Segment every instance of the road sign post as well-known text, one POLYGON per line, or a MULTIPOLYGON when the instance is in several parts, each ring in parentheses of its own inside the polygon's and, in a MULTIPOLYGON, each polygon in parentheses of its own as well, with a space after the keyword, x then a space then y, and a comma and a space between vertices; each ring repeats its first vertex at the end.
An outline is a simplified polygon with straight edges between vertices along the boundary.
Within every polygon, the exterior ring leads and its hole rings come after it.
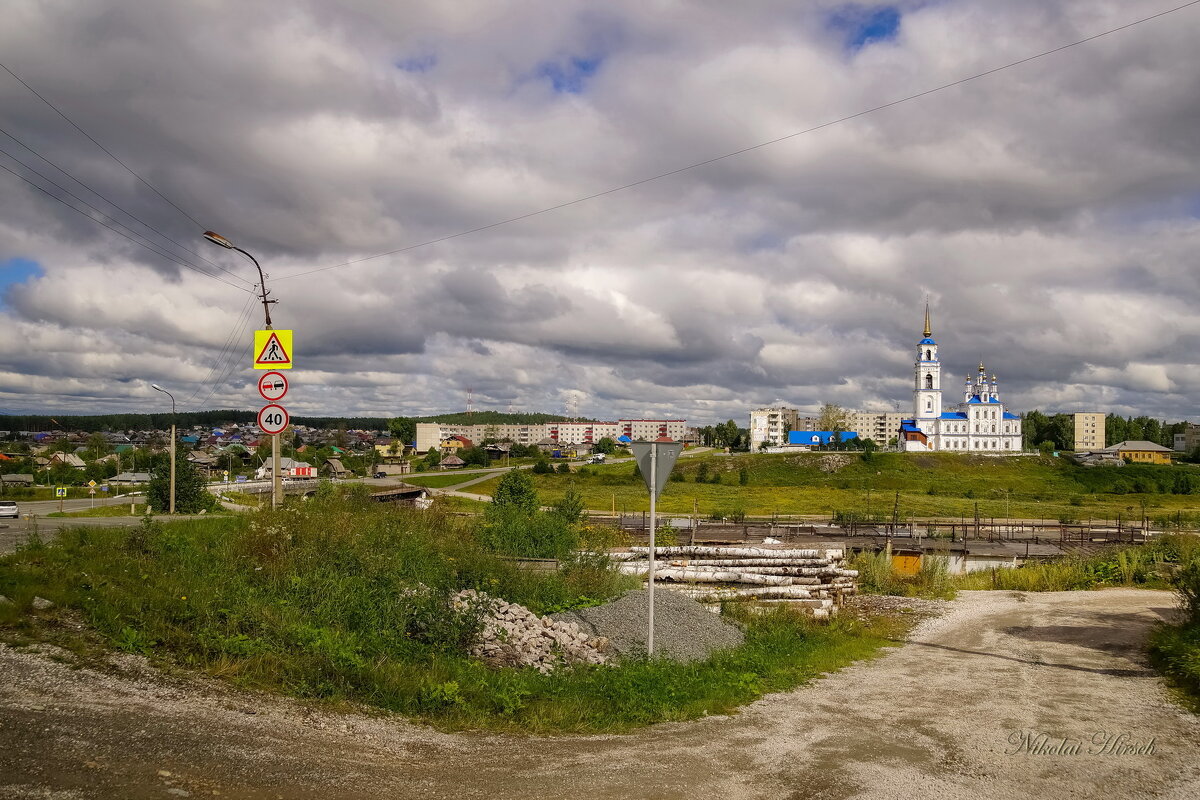
POLYGON ((654 597, 656 560, 655 549, 656 515, 656 498, 662 491, 677 459, 684 445, 664 438, 654 442, 635 442, 631 444, 633 454, 645 481, 650 497, 649 538, 648 607, 648 621, 647 654, 652 656, 654 651, 654 597))

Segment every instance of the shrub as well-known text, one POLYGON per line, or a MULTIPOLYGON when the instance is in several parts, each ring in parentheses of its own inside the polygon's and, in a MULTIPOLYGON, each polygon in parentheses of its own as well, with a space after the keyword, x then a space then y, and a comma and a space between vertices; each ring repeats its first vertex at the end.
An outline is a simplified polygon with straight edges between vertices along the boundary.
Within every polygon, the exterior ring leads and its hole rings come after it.
POLYGON ((749 481, 749 473, 747 467, 743 467, 739 469, 739 485, 744 486, 748 485, 749 481))
POLYGON ((570 465, 566 462, 562 462, 557 465, 556 469, 557 473, 562 474, 570 474, 571 470, 570 465))
POLYGON ((498 507, 509 506, 527 514, 535 513, 540 505, 539 500, 531 479, 522 470, 514 469, 506 473, 499 482, 493 496, 493 505, 498 507))
POLYGON ((532 468, 532 472, 536 474, 551 474, 553 471, 553 466, 544 458, 539 458, 532 468))

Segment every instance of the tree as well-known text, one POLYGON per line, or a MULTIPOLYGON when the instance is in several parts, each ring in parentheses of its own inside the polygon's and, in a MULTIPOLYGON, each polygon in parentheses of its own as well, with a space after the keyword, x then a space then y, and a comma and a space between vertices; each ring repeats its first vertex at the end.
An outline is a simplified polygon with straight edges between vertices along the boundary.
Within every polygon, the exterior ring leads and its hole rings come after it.
POLYGON ((566 462, 562 462, 557 465, 556 471, 560 474, 570 474, 571 472, 570 465, 566 462))
POLYGON ((397 417, 388 421, 387 425, 389 432, 393 438, 398 439, 404 444, 414 443, 416 436, 416 420, 404 417, 397 417))
POLYGON ((601 438, 594 446, 594 452, 602 454, 609 455, 615 452, 617 448, 617 445, 614 439, 606 436, 601 438))
POLYGON ((739 471, 739 485, 744 486, 748 485, 749 481, 749 473, 747 467, 741 467, 739 471))
POLYGON ((110 452, 112 448, 106 437, 101 433, 97 432, 91 434, 87 440, 86 446, 90 456, 94 459, 102 456, 110 452))
MULTIPOLYGON (((205 481, 193 464, 187 460, 186 455, 182 450, 178 450, 176 456, 176 476, 175 509, 177 513, 193 514, 208 510, 214 510, 217 506, 216 500, 208 490, 205 481)), ((157 456, 152 460, 150 469, 151 479, 147 489, 147 500, 151 509, 160 513, 168 511, 170 506, 170 455, 165 453, 157 456)))
POLYGON ((845 409, 833 403, 824 403, 818 416, 818 426, 820 430, 840 432, 846 431, 849 426, 849 418, 845 409))
POLYGON ((493 497, 493 502, 497 507, 518 509, 531 515, 538 510, 540 503, 531 478, 521 470, 513 469, 506 473, 499 482, 493 497))
POLYGON ((532 469, 533 473, 538 474, 549 474, 553 473, 554 469, 547 459, 543 458, 538 459, 535 463, 532 469))
POLYGON ((575 524, 583 518, 585 506, 582 495, 576 489, 573 484, 569 484, 566 493, 553 508, 555 513, 562 517, 568 524, 575 524))
POLYGON ((490 463, 490 459, 485 449, 481 447, 464 448, 459 452, 459 456, 467 464, 465 465, 487 467, 490 463))

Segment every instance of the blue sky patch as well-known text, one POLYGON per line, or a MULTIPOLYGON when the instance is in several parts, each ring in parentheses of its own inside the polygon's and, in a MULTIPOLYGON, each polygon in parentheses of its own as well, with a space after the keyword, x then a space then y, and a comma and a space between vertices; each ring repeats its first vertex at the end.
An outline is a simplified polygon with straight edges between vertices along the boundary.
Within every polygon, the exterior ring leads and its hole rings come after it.
POLYGON ((394 63, 395 67, 403 71, 414 73, 424 73, 433 69, 437 63, 437 55, 430 53, 424 55, 411 57, 398 60, 394 63))
POLYGON ((896 6, 869 6, 857 4, 849 4, 839 8, 830 15, 828 22, 829 28, 843 36, 843 46, 852 51, 857 51, 870 44, 895 39, 901 23, 901 12, 896 6))
POLYGON ((574 94, 582 93, 587 80, 595 75, 604 60, 603 56, 593 56, 589 57, 571 57, 561 61, 543 61, 535 70, 536 77, 548 79, 556 92, 574 94))
POLYGON ((4 307, 8 292, 11 286, 28 282, 29 280, 43 276, 44 271, 38 262, 26 258, 15 257, 0 262, 0 307, 4 307))

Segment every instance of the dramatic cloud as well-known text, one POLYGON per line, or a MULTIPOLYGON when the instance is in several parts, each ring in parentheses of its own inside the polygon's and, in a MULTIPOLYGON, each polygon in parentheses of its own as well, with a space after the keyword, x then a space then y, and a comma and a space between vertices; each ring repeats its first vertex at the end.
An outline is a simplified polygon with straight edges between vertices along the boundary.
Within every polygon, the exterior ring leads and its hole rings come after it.
POLYGON ((395 415, 462 409, 469 388, 478 408, 560 410, 571 393, 585 416, 680 414, 702 425, 771 402, 881 409, 911 407, 911 359, 928 296, 952 392, 982 359, 1016 409, 1085 410, 1194 418, 1200 275, 1192 266, 1200 244, 1200 62, 1194 56, 1200 9, 1189 9, 894 107, 582 203, 573 201, 863 111, 1165 10, 1170 4, 1145 1, 852 3, 410 2, 14 2, 0 31, 2 61, 146 181, 142 182, 6 72, 0 70, 0 165, 36 182, 52 197, 0 171, 0 411, 160 411, 153 381, 171 387, 187 408, 254 407, 250 333, 263 322, 252 263, 199 237, 211 227, 255 255, 269 275, 275 326, 296 329, 297 364, 288 406, 296 413, 395 415), (549 213, 485 227, 565 203, 549 213))

